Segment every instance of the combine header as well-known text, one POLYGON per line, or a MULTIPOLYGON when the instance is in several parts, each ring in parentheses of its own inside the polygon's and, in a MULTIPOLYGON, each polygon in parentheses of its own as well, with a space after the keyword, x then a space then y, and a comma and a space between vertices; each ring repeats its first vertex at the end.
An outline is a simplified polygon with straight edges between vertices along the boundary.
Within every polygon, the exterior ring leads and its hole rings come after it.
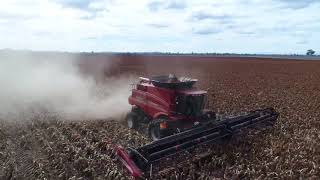
POLYGON ((137 149, 131 148, 124 149, 122 146, 117 146, 116 151, 117 155, 132 176, 136 178, 145 177, 152 165, 163 158, 168 157, 203 144, 211 143, 220 140, 228 139, 241 129, 259 125, 273 125, 279 115, 274 109, 270 108, 252 111, 240 116, 217 120, 214 113, 204 109, 204 103, 206 91, 197 90, 192 86, 196 81, 195 79, 183 78, 178 79, 174 76, 171 75, 167 76, 161 76, 150 79, 142 78, 140 82, 133 91, 129 99, 129 103, 133 105, 132 111, 128 115, 127 120, 129 128, 138 128, 140 123, 148 123, 148 131, 150 136, 154 141, 137 149))

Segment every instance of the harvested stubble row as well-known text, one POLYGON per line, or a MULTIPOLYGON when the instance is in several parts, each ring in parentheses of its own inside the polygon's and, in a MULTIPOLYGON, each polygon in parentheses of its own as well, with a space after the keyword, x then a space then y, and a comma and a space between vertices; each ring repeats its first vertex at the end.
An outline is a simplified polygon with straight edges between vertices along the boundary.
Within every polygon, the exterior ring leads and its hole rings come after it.
MULTIPOLYGON (((266 179, 277 178, 286 179, 310 178, 318 179, 320 175, 320 75, 320 63, 311 61, 265 60, 241 60, 226 58, 222 60, 218 58, 206 59, 195 57, 184 58, 178 57, 135 57, 126 56, 114 59, 119 62, 117 73, 134 73, 145 75, 172 73, 179 75, 187 75, 199 79, 199 87, 209 90, 210 107, 217 112, 230 114, 270 106, 274 108, 281 114, 273 129, 255 130, 238 134, 229 144, 222 144, 202 147, 190 153, 180 155, 188 158, 177 158, 177 162, 167 161, 169 168, 154 172, 151 178, 156 179, 162 178, 171 179, 210 179, 217 178, 228 179, 235 178, 266 179), (189 161, 184 163, 178 160, 189 159, 189 161)), ((15 133, 11 133, 15 126, 1 123, 0 132, 0 158, 1 162, 0 177, 12 177, 17 179, 26 176, 35 178, 62 179, 121 179, 128 179, 126 172, 118 165, 112 152, 113 148, 110 142, 130 146, 137 146, 150 142, 145 136, 134 131, 129 130, 119 122, 106 120, 102 121, 83 121, 71 122, 53 119, 49 120, 38 120, 16 129, 15 133), (22 162, 26 165, 17 166, 16 162, 22 162), (23 159, 17 157, 24 155, 23 159)))

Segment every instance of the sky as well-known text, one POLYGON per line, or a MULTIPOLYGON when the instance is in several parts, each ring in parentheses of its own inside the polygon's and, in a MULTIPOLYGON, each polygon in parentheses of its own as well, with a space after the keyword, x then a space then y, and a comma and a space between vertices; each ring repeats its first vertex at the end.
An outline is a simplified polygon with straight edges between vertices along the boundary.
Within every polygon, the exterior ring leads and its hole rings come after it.
POLYGON ((203 53, 207 52, 230 53, 273 53, 280 54, 305 53, 309 48, 320 52, 320 0, 11 0, 1 2, 0 9, 0 48, 21 49, 47 51, 63 51, 76 52, 80 51, 111 52, 196 52, 203 53))

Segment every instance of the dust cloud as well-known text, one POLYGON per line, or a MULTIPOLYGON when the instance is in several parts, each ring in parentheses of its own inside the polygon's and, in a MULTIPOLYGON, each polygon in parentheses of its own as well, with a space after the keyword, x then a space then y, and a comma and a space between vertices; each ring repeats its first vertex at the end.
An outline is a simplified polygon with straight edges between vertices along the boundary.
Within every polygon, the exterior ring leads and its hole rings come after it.
POLYGON ((42 114, 59 116, 64 119, 73 120, 96 119, 121 119, 130 109, 127 99, 130 93, 130 84, 134 81, 132 77, 125 76, 117 77, 108 77, 104 79, 103 83, 99 83, 92 77, 83 75, 79 70, 76 58, 65 57, 54 58, 50 57, 37 59, 25 53, 22 55, 8 55, 0 58, 0 120, 13 120, 26 121, 33 118, 36 115, 42 114))

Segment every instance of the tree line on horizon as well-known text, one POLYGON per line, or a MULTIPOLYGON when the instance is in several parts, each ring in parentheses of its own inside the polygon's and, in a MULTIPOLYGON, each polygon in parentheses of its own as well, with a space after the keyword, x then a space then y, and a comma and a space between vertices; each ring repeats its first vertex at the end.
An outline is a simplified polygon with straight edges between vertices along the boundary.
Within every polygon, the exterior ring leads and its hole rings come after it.
POLYGON ((108 51, 104 52, 93 52, 95 51, 87 52, 67 52, 60 51, 62 52, 56 51, 44 51, 24 50, 4 49, 0 49, 0 52, 21 52, 42 53, 68 53, 75 54, 79 53, 84 54, 117 54, 122 55, 120 54, 129 55, 193 55, 198 56, 196 55, 203 56, 320 56, 320 55, 316 55, 316 51, 312 49, 306 50, 308 51, 304 54, 292 53, 294 54, 273 54, 253 53, 224 53, 208 52, 204 53, 194 52, 156 52, 158 51, 152 52, 112 52, 108 51))

